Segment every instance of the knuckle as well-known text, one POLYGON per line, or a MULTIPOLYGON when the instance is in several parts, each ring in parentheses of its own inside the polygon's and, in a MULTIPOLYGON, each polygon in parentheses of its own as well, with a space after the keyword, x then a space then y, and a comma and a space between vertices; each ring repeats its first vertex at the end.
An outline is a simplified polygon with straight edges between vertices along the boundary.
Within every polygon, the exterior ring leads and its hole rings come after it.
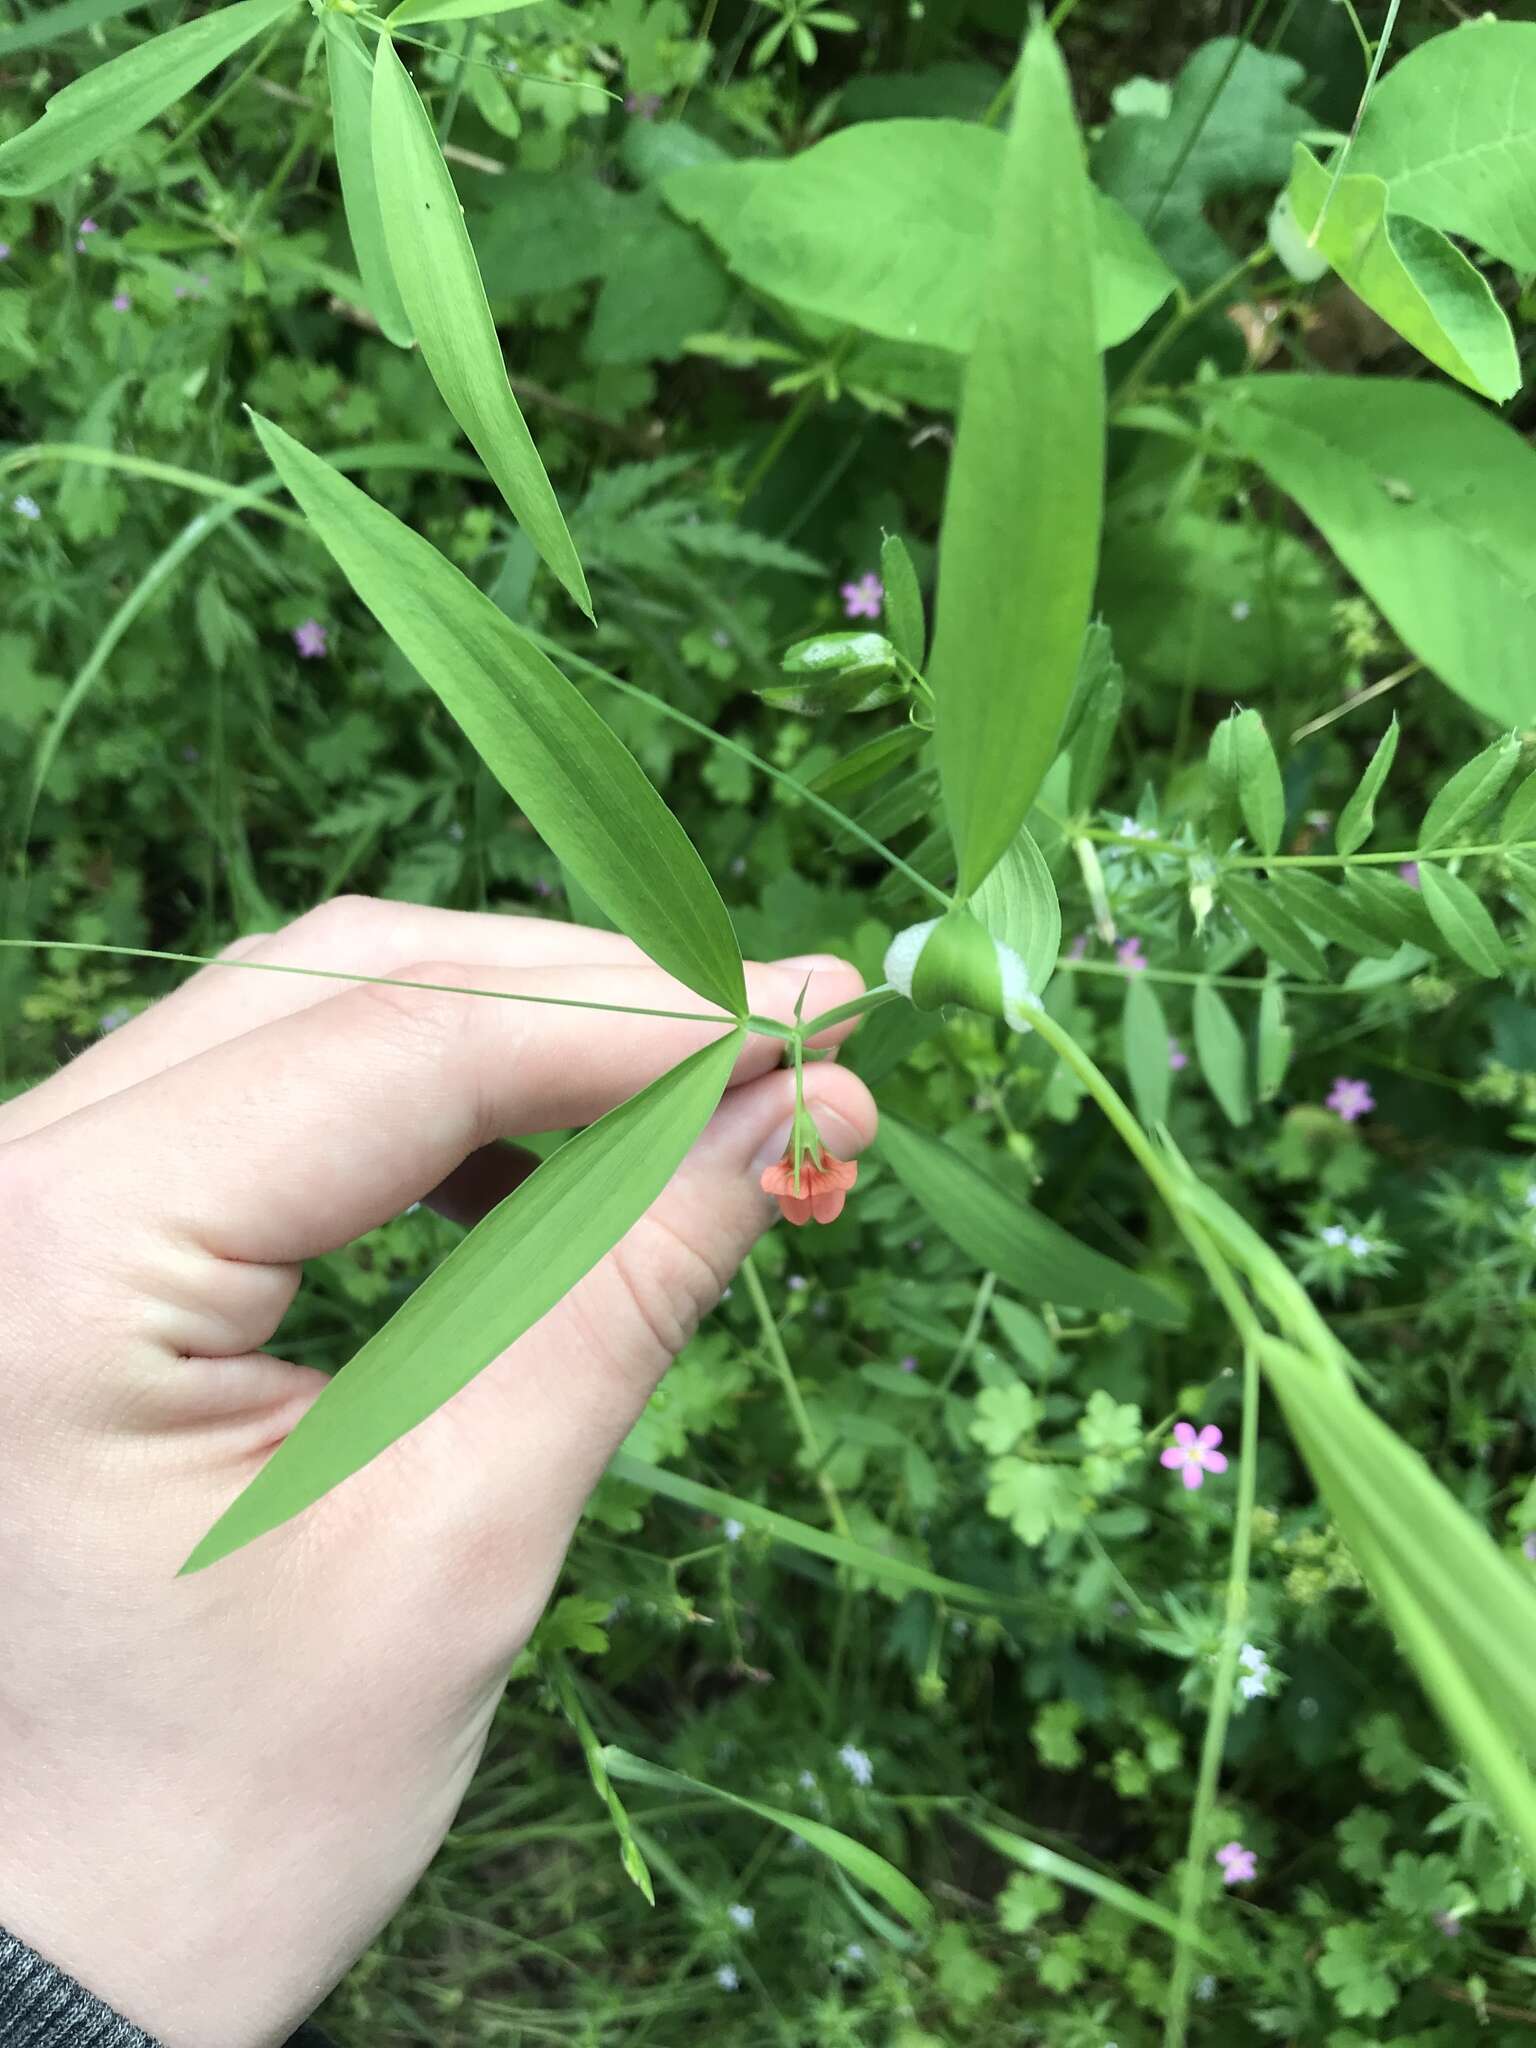
POLYGON ((330 947, 371 934, 381 921, 384 913, 397 911, 397 907, 363 895, 349 893, 329 899, 305 913, 286 928, 284 937, 307 951, 309 946, 330 947))
POLYGON ((257 931, 244 934, 219 950, 216 957, 220 962, 241 959, 274 935, 269 931, 257 931))
POLYGON ((695 1244, 658 1214, 649 1214, 630 1230, 613 1250, 613 1265, 648 1339, 668 1358, 675 1356, 690 1340, 702 1319, 718 1302, 728 1279, 695 1244))

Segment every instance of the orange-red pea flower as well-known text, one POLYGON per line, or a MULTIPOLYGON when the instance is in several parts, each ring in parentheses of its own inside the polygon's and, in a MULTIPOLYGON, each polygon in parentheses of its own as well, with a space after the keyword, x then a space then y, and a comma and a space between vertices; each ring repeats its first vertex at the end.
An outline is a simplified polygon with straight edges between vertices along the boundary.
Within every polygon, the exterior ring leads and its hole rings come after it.
POLYGON ((831 1223, 842 1212, 848 1191, 856 1184, 858 1163, 842 1161, 822 1149, 819 1165, 809 1149, 802 1153, 797 1184, 792 1146, 781 1160, 767 1168, 760 1179, 763 1190, 778 1199, 784 1219, 797 1226, 810 1222, 831 1223))

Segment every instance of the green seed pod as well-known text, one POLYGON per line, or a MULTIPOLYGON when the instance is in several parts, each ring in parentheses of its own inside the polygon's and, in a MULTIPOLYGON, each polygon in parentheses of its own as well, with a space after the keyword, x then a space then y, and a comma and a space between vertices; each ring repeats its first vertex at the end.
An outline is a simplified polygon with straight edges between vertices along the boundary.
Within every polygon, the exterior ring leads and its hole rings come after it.
POLYGON ((927 920, 896 935, 883 961, 886 980, 920 1010, 933 1010, 952 1002, 1002 1019, 1018 1032, 1031 1029, 1025 1006, 1034 1000, 1028 972, 1018 953, 992 937, 969 910, 958 906, 941 918, 927 920))

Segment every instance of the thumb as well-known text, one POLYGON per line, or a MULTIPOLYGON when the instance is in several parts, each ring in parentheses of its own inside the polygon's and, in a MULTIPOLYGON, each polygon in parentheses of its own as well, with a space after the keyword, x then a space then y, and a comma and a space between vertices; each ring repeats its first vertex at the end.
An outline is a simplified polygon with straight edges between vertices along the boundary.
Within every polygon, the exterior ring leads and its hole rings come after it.
MULTIPOLYGON (((731 1089, 660 1198, 601 1262, 543 1320, 434 1418, 460 1432, 466 1493, 458 1503, 478 1525, 481 1540, 504 1515, 526 1532, 534 1500, 551 1521, 562 1546, 584 1503, 669 1364, 722 1294, 747 1253, 778 1213, 759 1185, 761 1173, 785 1150, 794 1106, 794 1075, 777 1072, 731 1089)), ((829 1152, 853 1159, 873 1141, 877 1120, 874 1102, 858 1077, 830 1063, 806 1070, 805 1097, 829 1152)))

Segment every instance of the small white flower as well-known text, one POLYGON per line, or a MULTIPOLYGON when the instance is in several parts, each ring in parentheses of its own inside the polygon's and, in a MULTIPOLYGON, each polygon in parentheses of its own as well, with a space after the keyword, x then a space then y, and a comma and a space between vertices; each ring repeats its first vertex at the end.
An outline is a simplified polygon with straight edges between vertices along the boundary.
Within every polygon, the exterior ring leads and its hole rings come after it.
POLYGON ((744 1931, 752 1928, 755 1921, 755 1910, 744 1904, 736 1903, 727 1908, 727 1916, 735 1927, 744 1931))
POLYGON ((1268 1661, 1264 1652, 1256 1646, 1245 1642, 1239 1652, 1238 1660, 1245 1670, 1252 1672, 1263 1672, 1268 1670, 1268 1661))
POLYGON ((803 1769, 799 1774, 797 1782, 802 1789, 813 1790, 817 1788, 817 1780, 815 1774, 808 1769, 803 1769))
POLYGON ((1252 608, 1250 602, 1244 599, 1240 599, 1233 602, 1230 608, 1230 615, 1234 621, 1241 623, 1246 621, 1251 615, 1252 608))
POLYGON ((845 1958, 849 1961, 855 1963, 861 1962, 865 1959, 866 1951, 863 1944, 858 1942, 849 1942, 844 1951, 845 1958))
POLYGON ((854 1782, 862 1788, 871 1784, 874 1775, 872 1761, 868 1754, 852 1744, 846 1744, 838 1751, 838 1758, 854 1782))
POLYGON ((739 1988, 740 1982, 739 1974, 733 1966, 725 1963, 715 1973, 715 1980, 718 1986, 724 1990, 734 1992, 739 1988))
POLYGON ((133 1013, 127 1006, 117 1006, 104 1012, 99 1019, 99 1030, 104 1035, 111 1033, 129 1021, 133 1013))
POLYGON ((1303 1720, 1310 1721, 1316 1718, 1320 1711, 1319 1702, 1311 1696, 1302 1698, 1298 1704, 1298 1713, 1303 1720))
POLYGON ((41 518, 41 509, 36 500, 24 493, 13 498, 12 509, 21 517, 31 521, 35 521, 41 518))
POLYGON ((1214 1997, 1217 1986, 1215 1977, 1207 1973, 1199 1979, 1195 1987, 1195 1996, 1202 2001, 1208 2001, 1214 1997))
POLYGON ((733 1517, 726 1519, 722 1525, 722 1533, 727 1541, 732 1543, 739 1542, 745 1532, 745 1525, 739 1520, 733 1517))
POLYGON ((1524 1203, 1527 1208, 1536 1209, 1536 1183, 1532 1183, 1525 1192, 1524 1203))
POLYGON ((1265 1674, 1261 1672, 1250 1672, 1239 1679, 1239 1690, 1243 1698, 1248 1700, 1266 1696, 1265 1674))
POLYGON ((1368 1256, 1373 1248, 1372 1241, 1363 1235, 1356 1233, 1348 1237, 1347 1247, 1352 1256, 1357 1259, 1362 1259, 1368 1256))
POLYGON ((1153 828, 1143 826, 1129 816, 1122 816, 1117 827, 1120 837, 1143 841, 1154 840, 1159 836, 1153 828))
POLYGON ((1322 1244, 1331 1248, 1342 1248, 1349 1242, 1349 1234, 1343 1225, 1332 1224, 1322 1228, 1318 1235, 1322 1244))

